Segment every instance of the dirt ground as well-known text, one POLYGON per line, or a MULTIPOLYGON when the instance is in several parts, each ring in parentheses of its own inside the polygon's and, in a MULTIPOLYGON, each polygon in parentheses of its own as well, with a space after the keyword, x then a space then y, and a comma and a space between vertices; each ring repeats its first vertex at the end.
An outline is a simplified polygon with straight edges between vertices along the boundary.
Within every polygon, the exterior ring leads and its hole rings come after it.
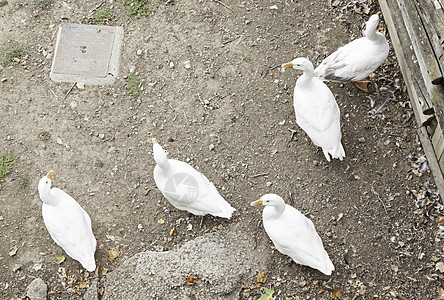
POLYGON ((256 252, 266 263, 257 267, 268 275, 266 283, 256 285, 256 275, 239 283, 238 299, 258 299, 263 292, 262 287, 274 287, 276 299, 330 299, 333 291, 339 288, 343 299, 435 299, 442 285, 442 273, 435 268, 443 261, 442 231, 437 223, 443 207, 416 132, 416 123, 393 50, 385 64, 375 73, 368 92, 359 91, 351 84, 328 83, 340 106, 345 160, 328 162, 295 122, 292 98, 298 72, 289 69, 283 74, 278 66, 291 60, 298 54, 308 57, 315 65, 342 44, 361 36, 362 24, 379 9, 373 1, 244 0, 176 0, 172 3, 152 2, 154 15, 138 18, 130 15, 123 1, 105 1, 101 6, 113 10, 110 24, 125 27, 119 77, 113 86, 86 86, 86 90, 71 89, 73 83, 54 83, 49 77, 58 26, 65 22, 82 23, 91 11, 103 1, 55 1, 47 8, 38 8, 35 1, 8 0, 8 4, 0 8, 0 54, 16 49, 24 50, 22 61, 0 70, 0 100, 0 151, 20 156, 17 166, 2 184, 0 195, 0 290, 2 299, 22 298, 29 283, 38 276, 48 284, 48 296, 52 299, 78 299, 95 276, 92 272, 87 278, 79 263, 68 257, 61 265, 56 264, 56 257, 66 254, 51 239, 43 223, 37 183, 48 170, 54 169, 53 185, 63 189, 78 200, 91 217, 98 244, 96 259, 100 277, 116 268, 124 259, 144 250, 165 251, 213 230, 230 230, 231 224, 241 224, 245 235, 255 235, 256 243, 247 250, 256 252), (277 193, 312 219, 336 268, 329 278, 314 270, 297 265, 274 249, 261 224, 261 209, 250 207, 249 203, 267 192, 277 193), (207 216, 201 225, 201 218, 173 208, 156 188, 153 178, 152 137, 156 137, 173 158, 187 161, 206 175, 237 211, 231 221, 207 216), (126 93, 125 77, 133 69, 145 78, 143 92, 136 98, 126 93), (117 247, 121 255, 110 263, 107 251, 117 247), (191 68, 184 68, 184 61, 190 61, 191 68), (168 235, 174 227, 178 235, 168 235))

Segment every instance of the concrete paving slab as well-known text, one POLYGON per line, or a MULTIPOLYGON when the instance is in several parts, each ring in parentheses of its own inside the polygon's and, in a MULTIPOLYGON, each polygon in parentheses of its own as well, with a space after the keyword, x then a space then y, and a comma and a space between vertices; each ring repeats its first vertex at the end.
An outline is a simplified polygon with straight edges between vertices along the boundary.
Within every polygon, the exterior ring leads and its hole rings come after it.
POLYGON ((53 81, 60 82, 79 82, 92 85, 107 85, 113 83, 118 74, 119 64, 120 50, 123 38, 123 27, 118 27, 76 24, 70 24, 66 23, 61 25, 59 28, 54 57, 51 70, 50 77, 53 81))

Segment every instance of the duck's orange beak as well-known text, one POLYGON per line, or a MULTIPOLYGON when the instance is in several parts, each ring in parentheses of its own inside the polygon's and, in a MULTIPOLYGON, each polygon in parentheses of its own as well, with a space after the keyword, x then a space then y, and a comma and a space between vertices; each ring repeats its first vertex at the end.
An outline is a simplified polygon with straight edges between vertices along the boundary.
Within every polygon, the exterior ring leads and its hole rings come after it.
POLYGON ((152 141, 153 145, 158 144, 158 142, 156 138, 152 138, 152 141))
POLYGON ((47 178, 52 179, 53 171, 54 170, 50 170, 47 174, 46 177, 49 177, 47 178))
POLYGON ((289 62, 289 63, 282 64, 281 68, 282 67, 283 68, 293 68, 293 63, 289 62))
POLYGON ((255 206, 262 205, 262 199, 260 199, 255 201, 254 201, 250 203, 251 206, 255 206))

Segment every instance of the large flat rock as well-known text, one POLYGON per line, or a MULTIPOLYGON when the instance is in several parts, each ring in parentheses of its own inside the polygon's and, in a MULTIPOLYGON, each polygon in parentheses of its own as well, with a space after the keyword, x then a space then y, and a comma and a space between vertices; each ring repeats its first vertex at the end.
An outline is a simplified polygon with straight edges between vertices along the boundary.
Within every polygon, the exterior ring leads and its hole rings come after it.
POLYGON ((241 283, 246 276, 255 276, 251 273, 255 262, 250 254, 251 242, 248 237, 236 227, 215 233, 209 233, 186 243, 176 251, 158 252, 146 251, 135 255, 122 263, 120 267, 106 276, 104 299, 221 299, 238 299, 241 283), (189 275, 196 275, 198 283, 192 286, 186 285, 186 280, 189 275))

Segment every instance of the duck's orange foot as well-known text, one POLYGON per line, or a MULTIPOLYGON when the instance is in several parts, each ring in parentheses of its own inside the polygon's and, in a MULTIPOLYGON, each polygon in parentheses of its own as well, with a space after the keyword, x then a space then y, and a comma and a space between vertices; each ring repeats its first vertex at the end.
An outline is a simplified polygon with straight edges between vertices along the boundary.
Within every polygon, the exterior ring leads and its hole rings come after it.
POLYGON ((361 90, 365 91, 369 90, 367 88, 368 84, 370 81, 366 79, 361 79, 363 80, 356 81, 352 81, 356 86, 357 88, 361 90))

